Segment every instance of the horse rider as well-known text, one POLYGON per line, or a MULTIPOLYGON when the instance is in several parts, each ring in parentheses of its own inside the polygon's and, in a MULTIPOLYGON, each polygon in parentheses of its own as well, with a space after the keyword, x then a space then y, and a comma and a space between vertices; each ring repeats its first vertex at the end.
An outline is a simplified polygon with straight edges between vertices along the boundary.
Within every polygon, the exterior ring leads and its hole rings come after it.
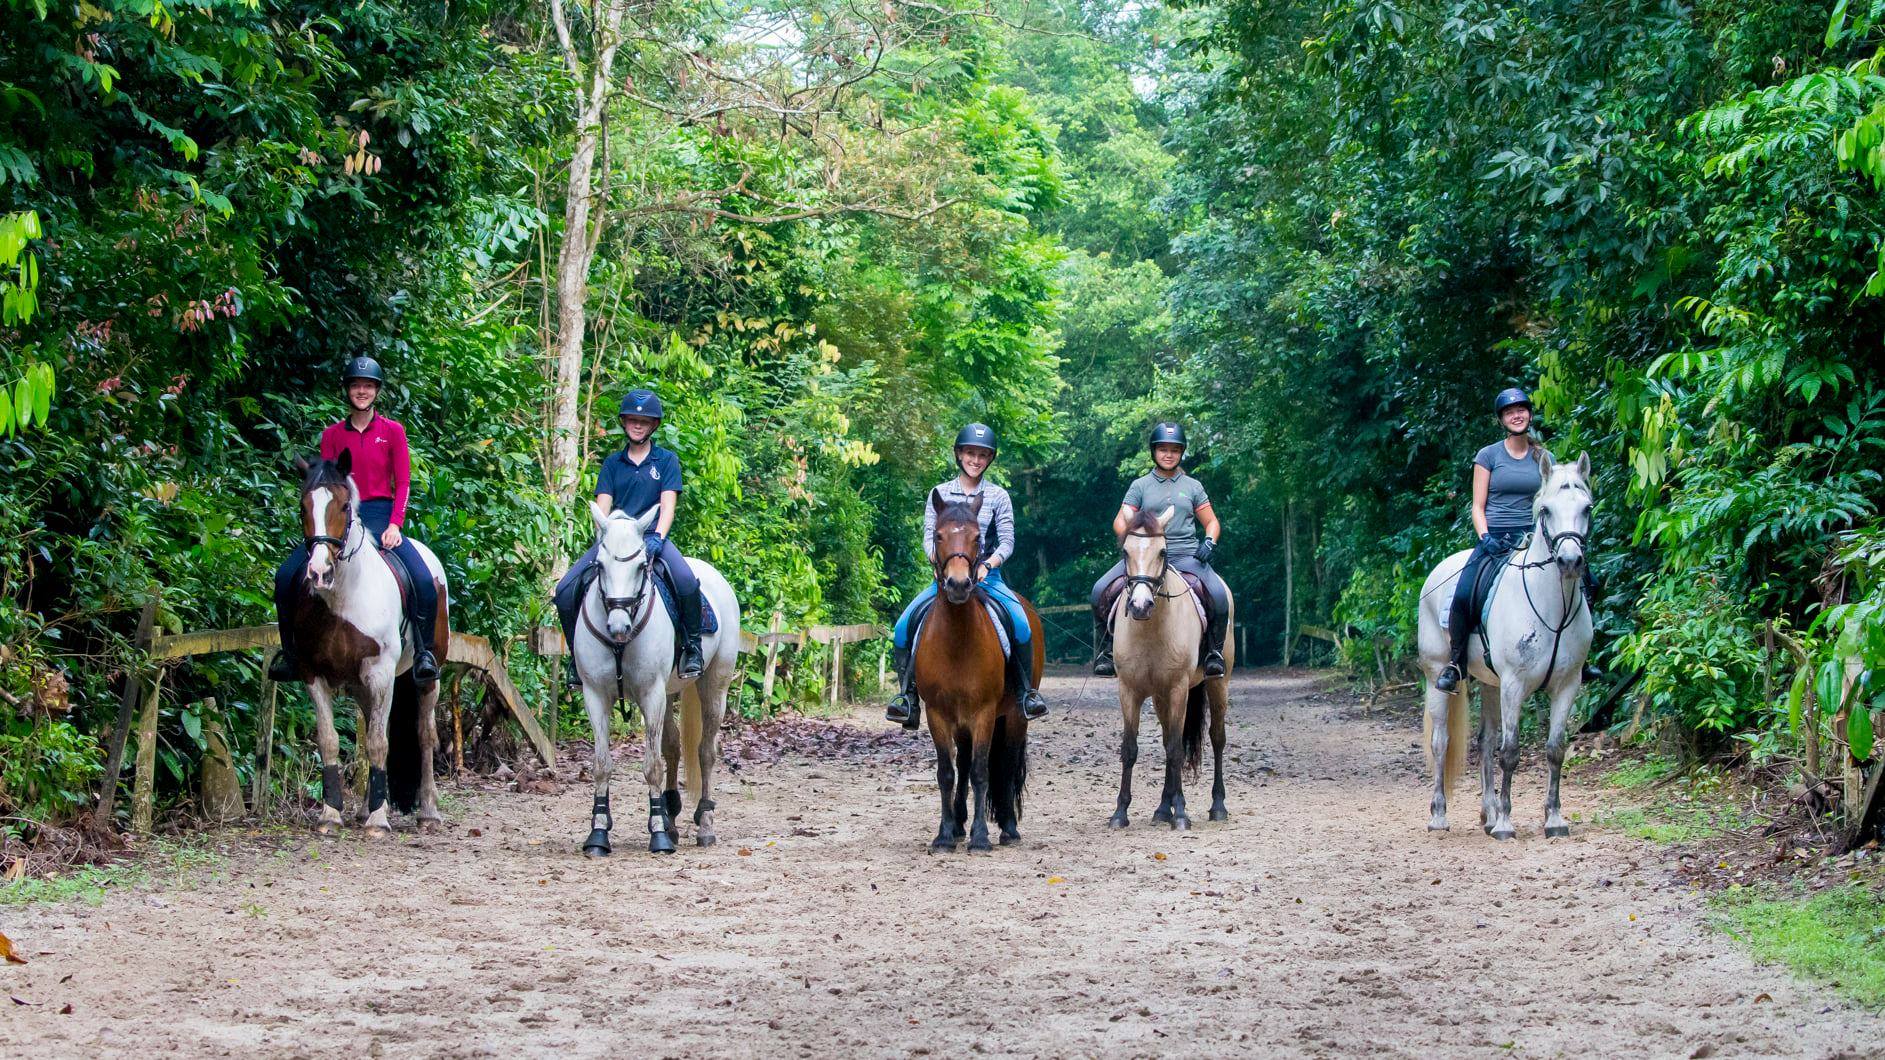
MULTIPOLYGON (((1203 485, 1180 467, 1188 444, 1184 430, 1177 422, 1160 422, 1153 427, 1148 442, 1155 467, 1131 483, 1111 527, 1122 544, 1129 521, 1141 508, 1157 513, 1171 507, 1175 512, 1165 531, 1167 563, 1198 578, 1209 596, 1209 613, 1200 662, 1207 677, 1225 675, 1223 648, 1229 604, 1227 589, 1211 565, 1221 528, 1203 485)), ((1109 587, 1126 573, 1123 557, 1096 582, 1092 591, 1096 652, 1092 672, 1102 676, 1114 676, 1111 617, 1104 603, 1109 587)))
MULTIPOLYGON (((385 380, 381 367, 373 357, 358 356, 349 361, 342 376, 349 415, 324 430, 318 447, 322 460, 336 461, 343 452, 351 452, 351 473, 358 490, 358 517, 384 554, 391 554, 405 567, 411 592, 404 605, 415 651, 411 675, 421 685, 438 680, 439 672, 433 640, 437 610, 437 589, 431 569, 416 548, 403 535, 410 488, 410 452, 404 427, 375 408, 385 380)), ((269 671, 270 678, 281 683, 299 679, 291 617, 297 586, 308 562, 309 548, 304 542, 277 569, 274 586, 281 649, 269 671)))
MULTIPOLYGON (((644 537, 649 564, 658 564, 672 589, 679 618, 681 642, 679 677, 684 680, 699 676, 704 666, 701 645, 702 608, 699 582, 690 564, 668 541, 684 479, 677 454, 652 442, 665 413, 659 396, 647 388, 629 390, 619 405, 618 416, 626 444, 603 459, 596 488, 596 500, 605 513, 617 509, 637 519, 659 507, 654 529, 644 537)), ((554 600, 570 652, 566 681, 571 688, 581 686, 574 662, 574 635, 587 576, 594 566, 599 543, 591 546, 567 571, 554 589, 554 600)))
MULTIPOLYGON (((1015 546, 1013 507, 1007 490, 983 479, 998 454, 997 436, 990 426, 972 422, 959 430, 953 450, 958 475, 935 486, 931 494, 940 494, 945 502, 969 503, 978 494, 983 499, 978 516, 981 555, 975 572, 978 587, 1001 606, 1010 640, 1007 677, 1010 689, 1017 694, 1024 717, 1034 720, 1047 714, 1047 703, 1032 682, 1031 628, 1026 612, 1002 576, 1001 567, 1012 554, 1015 546)), ((900 691, 886 709, 886 719, 899 722, 907 729, 917 729, 920 719, 913 661, 912 633, 935 599, 938 589, 934 578, 901 614, 894 628, 893 646, 900 691)), ((933 566, 936 560, 934 553, 935 509, 924 503, 923 549, 933 566)))
MULTIPOLYGON (((1452 660, 1435 680, 1434 687, 1443 692, 1454 692, 1465 672, 1470 637, 1476 626, 1473 602, 1476 582, 1489 562, 1502 560, 1521 545, 1534 528, 1533 501, 1543 482, 1543 460, 1550 455, 1532 437, 1533 406, 1526 390, 1512 386, 1497 393, 1493 413, 1505 431, 1505 438, 1482 447, 1474 457, 1471 516, 1479 538, 1460 573, 1450 607, 1448 623, 1452 660)), ((1593 595, 1596 586, 1586 563, 1582 580, 1587 597, 1593 595)), ((1586 666, 1587 680, 1597 672, 1586 666)))

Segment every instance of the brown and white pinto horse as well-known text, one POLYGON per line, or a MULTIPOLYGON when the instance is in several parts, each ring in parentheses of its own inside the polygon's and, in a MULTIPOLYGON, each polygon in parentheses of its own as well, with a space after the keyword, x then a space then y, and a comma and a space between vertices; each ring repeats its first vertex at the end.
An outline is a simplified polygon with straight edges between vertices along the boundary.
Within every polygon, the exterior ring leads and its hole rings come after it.
MULTIPOLYGON (((970 503, 947 502, 934 491, 930 500, 936 511, 933 554, 938 596, 919 630, 914 652, 915 688, 926 707, 936 753, 942 819, 930 851, 953 851, 969 824, 968 799, 972 789, 974 800, 973 825, 967 828, 969 852, 991 850, 986 819, 991 799, 1003 846, 1020 840, 1018 828, 1027 773, 1027 723, 1006 680, 1006 666, 996 625, 975 585, 975 558, 980 555, 978 516, 982 498, 978 493, 970 503)), ((1040 618, 1026 599, 1020 599, 1031 627, 1032 673, 1037 682, 1044 667, 1043 633, 1040 618)))
MULTIPOLYGON (((343 451, 337 461, 296 462, 305 474, 299 502, 308 557, 291 614, 300 667, 316 709, 318 743, 323 765, 323 803, 315 832, 331 835, 341 825, 342 787, 340 753, 333 712, 334 692, 347 691, 361 706, 367 726, 362 738, 369 766, 365 832, 375 837, 389 834, 387 799, 403 811, 416 811, 420 830, 430 832, 441 824, 433 766, 437 740, 435 716, 439 682, 418 686, 410 675, 413 653, 410 638, 402 637, 402 595, 393 572, 358 515, 358 490, 351 476, 351 453, 343 451)), ((439 600, 433 641, 442 653, 449 642, 447 582, 440 562, 424 545, 414 542, 430 568, 439 600)))

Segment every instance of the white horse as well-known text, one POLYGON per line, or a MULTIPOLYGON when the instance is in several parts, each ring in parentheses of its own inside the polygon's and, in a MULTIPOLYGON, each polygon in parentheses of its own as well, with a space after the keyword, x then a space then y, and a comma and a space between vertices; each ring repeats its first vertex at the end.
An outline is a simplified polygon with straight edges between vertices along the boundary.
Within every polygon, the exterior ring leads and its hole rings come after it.
MULTIPOLYGON (((1468 675, 1499 694, 1497 741, 1492 710, 1482 694, 1481 723, 1482 826, 1496 839, 1512 839, 1511 782, 1519 757, 1519 729, 1522 706, 1533 692, 1544 686, 1551 702, 1546 754, 1550 770, 1544 833, 1551 838, 1570 835, 1560 807, 1560 778, 1565 752, 1567 719, 1582 682, 1582 671, 1592 639, 1592 619, 1580 582, 1591 519, 1590 460, 1582 453, 1575 465, 1561 465, 1542 454, 1542 485, 1534 499, 1534 528, 1527 545, 1509 557, 1488 606, 1485 634, 1490 643, 1490 658, 1478 633, 1470 641, 1468 675), (1496 798, 1493 786, 1494 748, 1503 774, 1496 798)), ((1442 625, 1468 552, 1460 552, 1440 564, 1425 581, 1419 607, 1418 651, 1428 682, 1425 722, 1435 779, 1429 830, 1447 830, 1446 799, 1451 786, 1464 771, 1469 739, 1465 683, 1450 694, 1433 688, 1433 682, 1450 660, 1450 635, 1442 625)))
MULTIPOLYGON (((1127 828, 1142 706, 1150 698, 1161 726, 1165 753, 1165 774, 1161 800, 1151 819, 1182 831, 1190 828, 1182 787, 1181 763, 1195 772, 1200 762, 1207 711, 1214 757, 1214 776, 1209 820, 1227 821, 1223 764, 1228 706, 1228 677, 1207 678, 1200 663, 1200 650, 1206 630, 1182 574, 1166 563, 1165 534, 1175 511, 1169 506, 1156 517, 1143 509, 1132 518, 1122 543, 1128 583, 1118 606, 1128 620, 1115 620, 1115 654, 1119 699, 1124 725, 1121 747, 1121 777, 1115 812, 1108 821, 1111 828, 1127 828)), ((1227 674, 1234 665, 1234 644, 1227 642, 1224 649, 1227 674)), ((1234 614, 1226 614, 1226 628, 1234 627, 1234 614)))
POLYGON ((652 510, 638 520, 620 511, 606 512, 592 502, 591 510, 599 532, 598 576, 581 598, 573 651, 594 740, 592 831, 582 847, 587 857, 610 855, 610 722, 614 704, 626 696, 641 710, 645 725, 644 775, 649 795, 649 851, 674 853, 678 836, 675 819, 682 807, 676 773, 684 758, 688 771, 688 788, 696 801, 697 843, 703 847, 715 844, 712 774, 718 755, 718 739, 740 646, 740 611, 735 595, 722 575, 707 562, 689 558, 704 598, 718 618, 718 632, 703 636, 704 669, 697 678, 683 681, 675 670, 677 631, 657 593, 644 539, 658 513, 652 510), (678 720, 669 715, 669 694, 677 689, 682 699, 678 720))
MULTIPOLYGON (((367 725, 360 737, 370 767, 364 831, 378 838, 389 834, 388 798, 402 810, 416 810, 420 831, 433 832, 441 825, 434 768, 438 681, 420 687, 410 676, 414 653, 412 637, 402 637, 402 604, 399 586, 358 513, 358 489, 351 475, 351 453, 343 450, 337 461, 298 462, 306 474, 300 498, 307 563, 291 615, 301 670, 316 709, 317 741, 323 764, 323 800, 315 832, 330 835, 341 826, 342 787, 339 742, 333 718, 334 693, 348 690, 360 705, 367 725)), ((433 639, 441 655, 449 642, 447 581, 441 563, 428 548, 412 540, 431 572, 439 600, 433 639)))

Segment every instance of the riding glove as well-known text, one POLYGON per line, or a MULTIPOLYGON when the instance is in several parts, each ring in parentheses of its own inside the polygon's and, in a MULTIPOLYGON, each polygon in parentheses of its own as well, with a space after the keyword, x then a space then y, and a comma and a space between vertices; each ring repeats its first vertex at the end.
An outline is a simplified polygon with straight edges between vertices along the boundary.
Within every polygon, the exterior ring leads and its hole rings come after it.
POLYGON ((665 538, 657 532, 651 532, 645 536, 644 540, 648 558, 652 560, 660 557, 666 543, 665 538))
POLYGON ((1202 564, 1209 564, 1216 550, 1216 542, 1207 536, 1200 539, 1194 555, 1196 560, 1202 564))

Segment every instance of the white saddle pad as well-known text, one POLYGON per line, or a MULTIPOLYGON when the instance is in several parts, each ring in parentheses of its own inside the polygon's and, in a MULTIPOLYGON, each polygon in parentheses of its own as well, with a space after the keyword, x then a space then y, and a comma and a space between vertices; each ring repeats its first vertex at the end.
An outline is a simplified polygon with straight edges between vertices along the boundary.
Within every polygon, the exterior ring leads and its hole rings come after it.
MULTIPOLYGON (((1000 605, 986 594, 982 599, 983 606, 995 628, 1004 658, 1010 657, 1013 650, 1000 605)), ((927 623, 928 612, 925 613, 922 620, 913 632, 909 643, 913 646, 919 642, 923 626, 927 623)))

